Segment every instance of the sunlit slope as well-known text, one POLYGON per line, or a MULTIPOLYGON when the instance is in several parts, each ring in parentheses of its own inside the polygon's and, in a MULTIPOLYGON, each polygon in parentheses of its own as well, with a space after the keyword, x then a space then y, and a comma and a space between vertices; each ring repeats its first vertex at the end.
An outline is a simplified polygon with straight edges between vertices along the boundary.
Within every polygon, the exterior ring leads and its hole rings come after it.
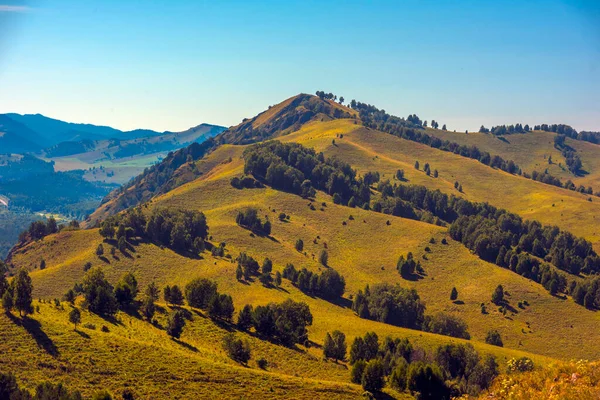
MULTIPOLYGON (((203 315, 192 311, 181 339, 177 341, 171 340, 162 329, 122 313, 113 321, 107 321, 87 312, 82 312, 82 322, 93 326, 79 326, 77 333, 68 322, 69 305, 64 302, 62 310, 48 303, 33 302, 41 309, 23 324, 17 317, 0 316, 0 363, 4 372, 14 372, 21 384, 30 390, 43 381, 63 382, 68 388, 80 390, 86 399, 104 387, 117 396, 126 388, 132 388, 137 398, 240 398, 287 398, 312 399, 322 397, 341 399, 355 399, 361 392, 360 387, 348 383, 348 372, 343 365, 323 361, 308 353, 275 345, 241 333, 252 344, 253 358, 246 368, 231 361, 220 347, 222 337, 227 333, 227 329, 216 325, 203 315), (265 372, 257 367, 256 361, 260 356, 271 362, 265 372), (101 331, 105 325, 110 332, 101 331)), ((166 310, 158 314, 159 325, 166 324, 166 310)))
POLYGON ((554 147, 555 132, 535 131, 524 134, 516 134, 506 135, 500 138, 491 134, 472 132, 467 133, 444 131, 437 129, 427 129, 427 133, 442 139, 466 145, 474 145, 482 150, 494 155, 498 155, 507 160, 512 160, 516 163, 526 172, 530 173, 534 171, 543 172, 547 169, 550 174, 559 178, 564 181, 570 179, 577 185, 592 186, 595 192, 600 190, 600 145, 574 139, 566 138, 566 144, 574 149, 582 161, 585 173, 581 176, 574 176, 566 167, 565 160, 560 151, 554 147), (549 164, 549 156, 553 161, 549 164))
MULTIPOLYGON (((84 276, 83 266, 87 261, 103 266, 109 279, 115 281, 126 271, 133 271, 143 285, 155 279, 159 285, 178 283, 182 284, 198 276, 208 277, 217 281, 221 290, 232 294, 237 308, 247 303, 260 304, 272 301, 281 301, 290 296, 309 303, 316 321, 311 330, 312 340, 321 341, 327 331, 341 329, 350 336, 359 335, 371 329, 381 333, 408 336, 427 345, 448 339, 358 319, 348 307, 350 296, 368 284, 387 282, 416 287, 427 305, 429 313, 448 311, 466 320, 474 340, 483 341, 488 330, 494 328, 500 331, 507 347, 524 350, 559 358, 582 357, 599 358, 600 352, 589 333, 600 328, 600 322, 595 314, 572 302, 552 297, 539 285, 508 271, 478 259, 460 244, 450 240, 448 245, 441 245, 441 239, 447 236, 444 228, 420 222, 332 204, 329 196, 319 193, 314 212, 309 207, 309 201, 294 195, 270 189, 234 189, 229 182, 231 177, 243 173, 242 147, 230 146, 212 154, 211 163, 214 167, 200 178, 155 199, 150 206, 181 208, 203 210, 207 216, 213 243, 226 242, 229 254, 234 258, 243 250, 261 262, 267 256, 274 260, 274 271, 281 271, 287 262, 314 270, 321 268, 315 259, 326 244, 330 259, 330 265, 345 276, 347 284, 347 301, 338 305, 304 295, 286 282, 283 290, 263 288, 257 281, 248 286, 235 281, 235 263, 225 258, 215 259, 207 253, 199 260, 189 259, 150 244, 141 244, 129 258, 119 254, 117 260, 109 256, 107 263, 97 258, 93 251, 102 240, 96 231, 63 232, 26 247, 26 253, 15 254, 13 261, 16 265, 39 265, 38 258, 45 257, 48 268, 33 273, 36 296, 57 297, 84 276), (234 224, 237 211, 249 206, 256 207, 273 222, 272 238, 251 237, 250 233, 234 224), (395 269, 397 259, 410 251, 420 258, 427 274, 425 279, 414 282, 403 280, 395 269), (490 304, 491 293, 498 284, 503 284, 510 294, 510 304, 518 312, 505 318, 490 304), (465 304, 454 304, 448 299, 453 285, 459 290, 459 298, 465 304), (293 246, 298 238, 304 240, 306 255, 297 252, 293 246), (281 222, 277 218, 280 212, 291 215, 289 222, 281 222), (487 304, 490 314, 482 315, 479 308, 482 302, 487 304), (516 304, 525 300, 531 305, 522 310, 516 304), (422 258, 426 245, 432 249, 426 260, 422 258), (572 334, 584 337, 582 341, 572 342, 572 334), (428 243, 433 236, 436 244, 428 243), (549 348, 549 341, 557 345, 549 348)), ((344 134, 344 141, 351 139, 344 134)))
POLYGON ((485 202, 521 215, 524 219, 534 219, 549 225, 556 225, 588 240, 593 243, 596 251, 600 251, 600 199, 593 196, 585 195, 493 169, 474 160, 470 159, 356 125, 350 120, 338 120, 329 122, 307 124, 303 129, 282 139, 289 141, 297 141, 308 147, 313 147, 329 156, 337 156, 348 162, 360 172, 372 171, 376 170, 385 175, 384 178, 392 178, 397 169, 404 169, 408 183, 421 184, 433 189, 439 189, 445 192, 463 196, 469 200, 485 202), (439 178, 428 177, 423 171, 424 163, 429 163, 432 171, 438 169, 439 178), (456 180, 462 185, 464 193, 460 193, 453 187, 456 180), (420 165, 419 172, 414 167, 415 161, 419 161, 420 165), (335 137, 339 134, 343 134, 343 138, 335 137))

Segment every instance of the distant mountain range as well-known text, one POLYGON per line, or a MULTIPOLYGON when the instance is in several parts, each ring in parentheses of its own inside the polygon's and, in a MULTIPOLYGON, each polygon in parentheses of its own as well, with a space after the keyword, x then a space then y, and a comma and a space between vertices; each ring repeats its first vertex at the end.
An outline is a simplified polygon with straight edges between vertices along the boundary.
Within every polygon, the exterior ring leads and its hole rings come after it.
MULTIPOLYGON (((101 126, 89 124, 72 123, 50 118, 40 114, 24 114, 9 113, 0 115, 0 153, 38 153, 46 149, 54 148, 55 146, 76 148, 88 151, 94 147, 92 143, 113 139, 120 141, 151 138, 174 134, 176 132, 161 132, 145 129, 138 129, 130 131, 123 131, 107 126, 101 126), (82 143, 84 146, 74 146, 73 143, 82 143), (66 146, 62 143, 71 144, 66 146)), ((196 131, 201 127, 207 127, 207 132, 214 128, 211 137, 223 131, 225 127, 203 124, 180 133, 186 133, 190 131, 196 131)))

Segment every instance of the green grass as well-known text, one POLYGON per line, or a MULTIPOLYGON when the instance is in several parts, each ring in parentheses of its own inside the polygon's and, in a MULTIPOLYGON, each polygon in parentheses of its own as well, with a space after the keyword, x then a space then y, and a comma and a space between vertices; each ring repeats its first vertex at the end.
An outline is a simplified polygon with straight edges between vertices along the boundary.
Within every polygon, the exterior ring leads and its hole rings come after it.
MULTIPOLYGON (((281 271, 287 262, 316 271, 322 270, 316 259, 326 243, 330 265, 344 276, 348 285, 344 300, 336 304, 305 295, 285 280, 281 289, 263 287, 257 280, 246 285, 235 280, 236 264, 226 257, 214 258, 206 251, 200 259, 192 259, 148 243, 141 243, 128 255, 110 256, 106 245, 104 262, 94 254, 102 239, 96 229, 62 232, 32 243, 13 254, 12 263, 32 269, 35 298, 53 299, 83 279, 85 262, 102 267, 110 281, 115 283, 123 273, 133 271, 142 287, 154 280, 159 286, 185 283, 198 276, 216 280, 220 291, 231 294, 237 311, 248 302, 255 305, 292 299, 308 303, 315 320, 309 331, 310 339, 321 344, 326 333, 338 329, 346 333, 348 344, 355 337, 374 330, 380 336, 404 337, 430 352, 443 343, 466 341, 357 318, 348 306, 353 295, 367 284, 388 282, 416 288, 426 304, 428 315, 443 310, 466 320, 476 350, 495 355, 502 367, 510 357, 530 356, 538 366, 573 358, 600 359, 595 333, 600 329, 600 316, 568 300, 552 296, 538 284, 476 257, 460 244, 449 239, 445 228, 377 213, 335 205, 329 196, 319 192, 312 211, 308 200, 269 188, 237 190, 230 185, 231 177, 243 174, 242 146, 223 146, 195 164, 203 176, 154 199, 148 206, 202 210, 207 216, 212 243, 226 242, 227 253, 234 258, 243 250, 261 262, 266 257, 273 259, 274 271, 281 271), (234 223, 237 211, 248 206, 256 207, 273 222, 272 238, 256 237, 234 223), (397 258, 411 251, 420 259, 427 274, 423 280, 404 281, 395 269, 397 258), (492 290, 501 283, 515 312, 502 316, 490 302, 492 290), (489 329, 499 329, 506 347, 500 348, 482 343, 489 329), (460 304, 449 301, 451 287, 458 288, 460 304), (299 237, 305 242, 305 254, 297 252, 293 246, 299 237), (290 215, 289 223, 277 220, 280 211, 290 215), (42 256, 48 267, 41 271, 36 269, 42 256), (486 302, 489 314, 481 314, 479 305, 486 302), (516 303, 525 300, 530 304, 522 310, 516 303), (426 245, 432 249, 423 260, 426 245), (448 238, 448 245, 441 245, 441 238, 448 238)), ((14 371, 28 388, 45 379, 64 380, 68 385, 88 393, 104 386, 116 391, 131 385, 145 398, 169 396, 183 398, 216 395, 223 397, 356 398, 363 390, 350 383, 346 365, 323 361, 320 348, 291 350, 249 336, 254 353, 248 369, 237 366, 224 355, 218 341, 227 331, 197 313, 184 331, 181 344, 169 340, 164 331, 138 319, 119 313, 120 324, 111 324, 85 312, 82 321, 95 323, 97 330, 80 329, 90 337, 79 336, 67 322, 67 313, 44 303, 33 317, 41 323, 39 330, 53 342, 60 355, 53 357, 37 345, 32 335, 2 316, 0 324, 10 328, 0 331, 0 365, 14 371), (257 357, 265 357, 271 364, 265 372, 256 368, 257 357), (106 335, 98 330, 105 323, 112 331, 106 335)), ((578 194, 501 172, 470 160, 355 125, 351 120, 309 123, 298 132, 283 136, 281 140, 298 142, 350 162, 360 173, 376 170, 389 179, 397 169, 405 169, 407 180, 458 195, 452 185, 457 178, 462 184, 467 199, 488 202, 549 224, 548 220, 564 228, 593 239, 596 227, 581 217, 595 214, 599 205, 578 194), (437 180, 412 167, 416 159, 441 172, 437 180)), ((184 179, 187 169, 181 168, 173 179, 184 179)))

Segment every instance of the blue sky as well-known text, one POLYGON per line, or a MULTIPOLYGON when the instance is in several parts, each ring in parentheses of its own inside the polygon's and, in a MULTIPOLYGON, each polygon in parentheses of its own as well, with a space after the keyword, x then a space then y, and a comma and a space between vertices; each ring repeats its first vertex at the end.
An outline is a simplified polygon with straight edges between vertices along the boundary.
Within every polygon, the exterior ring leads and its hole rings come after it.
POLYGON ((399 116, 417 113, 421 118, 447 124, 449 129, 463 130, 504 123, 567 123, 579 130, 600 130, 600 1, 310 1, 96 1, 20 1, 0 0, 0 112, 38 113, 69 121, 111 125, 120 129, 147 128, 159 130, 183 130, 203 122, 231 126, 296 93, 323 90, 371 104, 399 116))

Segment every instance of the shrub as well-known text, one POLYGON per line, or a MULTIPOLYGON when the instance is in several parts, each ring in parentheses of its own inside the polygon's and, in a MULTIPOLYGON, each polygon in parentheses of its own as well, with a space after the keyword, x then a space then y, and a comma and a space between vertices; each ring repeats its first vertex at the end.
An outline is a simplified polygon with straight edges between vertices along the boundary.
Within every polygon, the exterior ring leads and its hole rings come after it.
POLYGON ((185 288, 185 297, 189 306, 203 309, 207 309, 210 301, 217 293, 217 284, 214 282, 204 278, 197 278, 188 283, 185 288))
POLYGON ((268 365, 268 361, 264 358, 262 357, 258 359, 257 362, 258 367, 262 369, 266 369, 268 365))
POLYGON ((230 358, 237 362, 245 364, 250 359, 251 353, 249 342, 236 337, 235 333, 227 333, 223 338, 223 347, 226 352, 230 358))
POLYGON ((522 357, 517 359, 513 358, 507 362, 507 372, 523 372, 532 371, 534 368, 534 363, 530 358, 526 357, 522 357))
POLYGON ((470 336, 467 325, 463 320, 458 317, 443 312, 439 312, 432 317, 428 316, 423 324, 423 330, 438 334, 460 338, 466 339, 470 339, 470 336))
POLYGON ((367 363, 363 360, 359 360, 353 364, 351 371, 351 382, 357 384, 361 384, 362 380, 362 377, 367 363))
POLYGON ((304 243, 303 243, 302 239, 298 239, 296 242, 295 247, 297 251, 302 252, 304 247, 304 243))
POLYGON ((450 399, 450 393, 444 382, 441 371, 436 365, 428 364, 421 362, 416 362, 409 365, 407 373, 407 388, 412 392, 416 392, 420 393, 419 399, 432 399, 430 400, 446 399, 450 399))
POLYGON ((378 359, 373 359, 366 364, 364 370, 361 380, 362 387, 367 391, 374 392, 379 392, 383 388, 384 384, 384 371, 382 362, 378 359))
POLYGON ((183 312, 180 310, 173 310, 169 316, 167 327, 167 334, 174 338, 179 338, 182 332, 185 325, 185 320, 183 312))
POLYGON ((494 345, 496 346, 503 347, 503 343, 500 334, 497 330, 492 330, 487 333, 485 341, 488 344, 494 345))

